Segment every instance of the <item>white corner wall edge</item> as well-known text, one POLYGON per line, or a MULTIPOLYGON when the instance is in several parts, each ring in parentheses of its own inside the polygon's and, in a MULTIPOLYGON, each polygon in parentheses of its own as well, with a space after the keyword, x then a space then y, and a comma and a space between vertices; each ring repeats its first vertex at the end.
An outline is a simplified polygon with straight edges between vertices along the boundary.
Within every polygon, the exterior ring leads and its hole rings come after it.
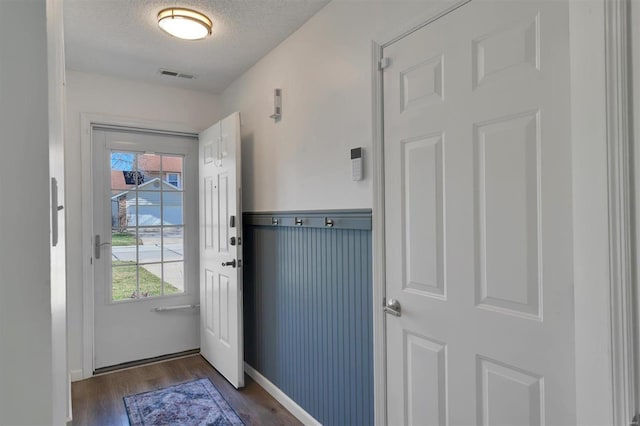
POLYGON ((286 408, 289 412, 306 426, 321 426, 321 424, 294 401, 275 385, 251 366, 245 362, 244 367, 245 373, 249 376, 275 399, 286 408))

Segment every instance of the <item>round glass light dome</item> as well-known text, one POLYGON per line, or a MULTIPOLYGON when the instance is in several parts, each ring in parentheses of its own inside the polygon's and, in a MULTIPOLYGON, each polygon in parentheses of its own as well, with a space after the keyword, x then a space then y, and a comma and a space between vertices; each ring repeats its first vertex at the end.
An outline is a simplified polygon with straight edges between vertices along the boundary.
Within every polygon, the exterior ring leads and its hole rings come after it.
POLYGON ((203 39, 212 34, 212 21, 204 15, 196 11, 183 8, 169 8, 161 10, 158 14, 158 25, 162 30, 175 37, 187 40, 196 40, 203 39))

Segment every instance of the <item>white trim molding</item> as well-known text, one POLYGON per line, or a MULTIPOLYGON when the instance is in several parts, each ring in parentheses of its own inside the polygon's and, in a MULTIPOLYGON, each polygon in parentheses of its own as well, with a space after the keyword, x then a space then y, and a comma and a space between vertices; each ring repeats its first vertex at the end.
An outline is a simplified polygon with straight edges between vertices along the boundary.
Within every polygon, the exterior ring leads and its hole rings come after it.
POLYGON ((631 125, 629 113, 630 100, 629 67, 629 0, 607 0, 605 4, 605 40, 607 127, 607 143, 609 211, 610 281, 612 360, 612 373, 614 425, 628 425, 638 412, 638 404, 636 392, 635 351, 636 329, 634 321, 634 286, 632 244, 632 229, 631 174, 630 135, 631 125))
POLYGON ((312 416, 301 407, 274 384, 252 367, 245 362, 244 365, 244 372, 248 375, 259 385, 302 423, 307 426, 321 426, 321 424, 312 416))
POLYGON ((82 374, 79 378, 77 372, 71 378, 76 380, 85 379, 93 376, 94 354, 94 273, 92 256, 93 250, 93 203, 92 136, 92 128, 95 126, 141 130, 148 132, 196 136, 199 132, 182 124, 153 121, 101 114, 81 113, 81 127, 82 193, 82 251, 85 257, 82 262, 83 268, 83 303, 82 374))
POLYGON ((384 48, 394 43, 429 24, 448 14, 470 2, 472 0, 439 0, 439 1, 425 4, 426 12, 415 16, 414 18, 398 27, 391 30, 378 33, 375 39, 376 43, 384 48))
POLYGON ((372 41, 372 96, 373 174, 372 244, 373 256, 373 289, 372 293, 373 313, 373 358, 374 380, 374 424, 378 425, 387 424, 386 411, 386 346, 385 315, 383 311, 383 301, 385 297, 385 243, 384 164, 383 123, 383 88, 382 73, 379 68, 379 64, 382 57, 382 45, 372 41))
POLYGON ((74 382, 76 381, 83 380, 84 377, 82 369, 74 369, 69 371, 70 382, 74 382))

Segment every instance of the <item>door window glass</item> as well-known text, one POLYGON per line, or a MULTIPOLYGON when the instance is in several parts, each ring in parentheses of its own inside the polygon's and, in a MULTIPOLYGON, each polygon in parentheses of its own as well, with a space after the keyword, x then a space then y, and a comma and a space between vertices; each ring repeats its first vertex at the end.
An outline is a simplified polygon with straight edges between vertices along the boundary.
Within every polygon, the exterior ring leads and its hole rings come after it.
POLYGON ((184 223, 183 189, 182 182, 184 160, 182 156, 113 151, 110 158, 111 174, 111 195, 112 261, 111 300, 115 301, 172 295, 185 292, 184 267, 184 228, 189 225, 184 223))

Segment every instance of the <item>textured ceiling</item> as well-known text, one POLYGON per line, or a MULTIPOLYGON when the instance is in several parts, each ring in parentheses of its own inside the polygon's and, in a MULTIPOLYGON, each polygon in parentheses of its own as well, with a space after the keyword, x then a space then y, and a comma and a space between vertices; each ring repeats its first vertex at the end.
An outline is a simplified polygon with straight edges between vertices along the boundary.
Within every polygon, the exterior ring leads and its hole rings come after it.
POLYGON ((65 44, 67 67, 74 70, 103 74, 219 93, 245 71, 297 29, 330 0, 190 0, 184 1, 170 0, 64 0, 65 44), (191 8, 206 14, 213 20, 213 35, 207 39, 196 41, 183 41, 170 36, 159 29, 156 18, 158 12, 163 8, 176 5, 191 8), (157 72, 161 68, 197 75, 194 80, 163 76, 157 72))

